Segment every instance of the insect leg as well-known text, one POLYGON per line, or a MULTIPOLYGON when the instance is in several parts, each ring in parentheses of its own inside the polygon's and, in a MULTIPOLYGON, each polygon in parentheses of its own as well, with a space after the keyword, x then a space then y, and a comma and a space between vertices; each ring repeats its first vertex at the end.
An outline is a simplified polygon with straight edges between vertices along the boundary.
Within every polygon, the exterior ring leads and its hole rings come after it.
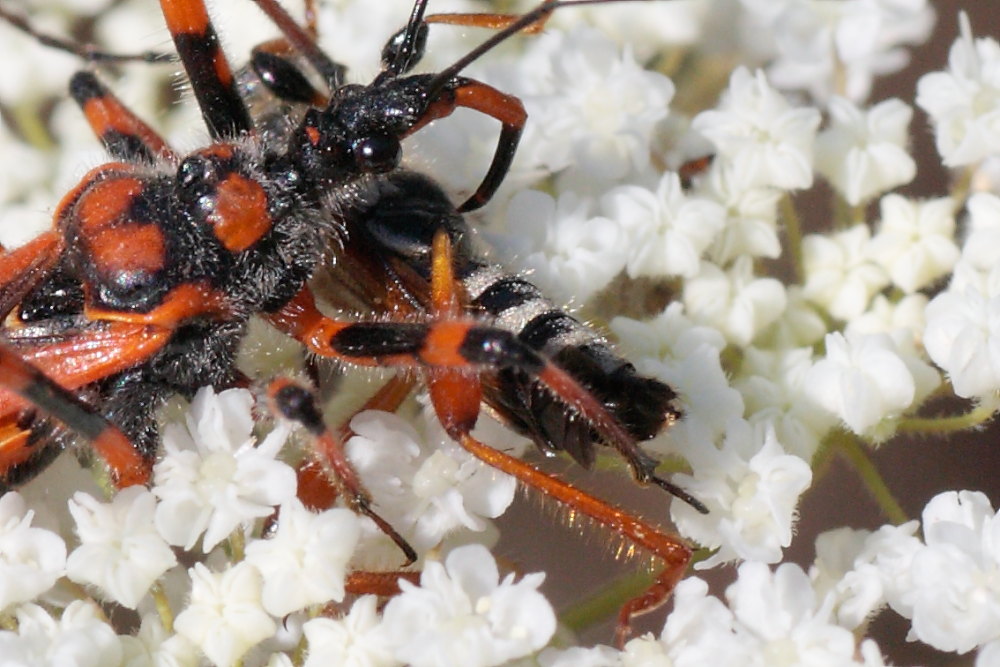
POLYGON ((41 45, 69 53, 89 62, 104 63, 114 63, 140 61, 151 63, 173 62, 177 58, 172 54, 149 51, 133 54, 118 54, 105 51, 92 44, 81 44, 42 32, 34 28, 27 19, 5 8, 0 3, 0 19, 36 40, 41 45))
POLYGON ((101 83, 93 73, 86 71, 76 72, 71 79, 69 88, 71 96, 81 108, 94 133, 101 141, 108 153, 117 159, 128 161, 154 162, 158 156, 176 162, 177 156, 160 135, 118 100, 108 88, 101 83))
POLYGON ((307 389, 287 378, 279 378, 271 382, 268 388, 268 401, 274 413, 301 424, 313 436, 321 461, 348 499, 352 509, 370 518, 404 553, 408 565, 416 561, 417 554, 404 538, 398 534, 393 527, 373 510, 370 496, 353 467, 347 459, 343 447, 344 441, 327 426, 311 392, 307 389))
POLYGON ((511 166, 527 117, 523 104, 517 97, 506 94, 482 82, 458 76, 452 83, 444 88, 435 102, 429 105, 425 116, 406 133, 412 134, 432 121, 449 115, 459 108, 467 108, 480 112, 501 122, 502 126, 496 151, 486 175, 474 193, 458 209, 459 213, 479 209, 495 194, 511 166))
MULTIPOLYGON (((430 396, 439 419, 449 435, 480 460, 514 477, 524 484, 586 516, 649 552, 663 562, 665 567, 648 590, 628 603, 620 611, 616 633, 617 644, 622 647, 630 632, 630 621, 633 616, 652 610, 664 602, 685 572, 692 554, 691 548, 678 537, 670 534, 565 482, 540 471, 529 464, 478 441, 470 434, 479 415, 482 393, 479 379, 452 369, 441 368, 430 370, 430 396)), ((461 297, 459 283, 453 276, 450 245, 447 235, 441 230, 434 237, 431 280, 434 313, 441 318, 456 313, 461 297)))
POLYGON ((253 132, 253 123, 236 87, 232 71, 221 48, 217 35, 209 17, 203 0, 161 0, 161 8, 170 32, 193 89, 204 119, 213 139, 233 139, 253 132))

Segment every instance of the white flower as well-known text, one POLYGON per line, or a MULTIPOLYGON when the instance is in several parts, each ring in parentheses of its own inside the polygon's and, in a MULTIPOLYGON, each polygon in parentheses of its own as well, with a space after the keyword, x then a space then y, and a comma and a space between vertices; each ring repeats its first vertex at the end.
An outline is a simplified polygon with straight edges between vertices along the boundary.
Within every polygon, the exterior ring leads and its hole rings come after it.
POLYGON ((1000 272, 993 270, 988 291, 984 293, 971 284, 960 291, 951 290, 940 293, 928 305, 926 311, 927 326, 924 332, 924 344, 930 358, 947 373, 956 394, 962 397, 982 396, 1000 389, 1000 272))
POLYGON ((757 278, 753 272, 753 259, 748 256, 739 256, 726 271, 707 261, 702 262, 699 274, 685 283, 682 298, 686 310, 692 319, 713 326, 723 333, 730 342, 742 346, 751 342, 756 335, 779 317, 785 308, 786 298, 783 284, 774 278, 757 278))
POLYGON ((752 427, 745 421, 733 420, 721 448, 707 447, 686 452, 692 468, 692 475, 676 475, 673 481, 704 503, 710 510, 706 516, 683 503, 671 503, 671 514, 680 532, 706 547, 719 550, 712 557, 697 564, 695 568, 707 568, 736 558, 772 562, 780 561, 782 548, 790 545, 796 504, 800 495, 811 484, 812 472, 802 459, 785 453, 769 424, 752 427))
POLYGON ((253 646, 274 634, 277 628, 275 622, 263 609, 261 603, 261 575, 250 563, 239 563, 218 574, 211 572, 204 564, 196 563, 189 571, 192 583, 190 604, 174 619, 176 632, 198 646, 208 659, 220 667, 227 667, 244 655, 253 646))
POLYGON ((736 619, 744 631, 752 634, 762 644, 758 650, 768 667, 783 665, 829 665, 854 663, 856 647, 853 633, 832 623, 829 601, 818 599, 805 572, 797 564, 785 563, 772 572, 762 563, 747 562, 740 566, 737 581, 726 590, 726 596, 736 619))
POLYGON ((834 612, 839 624, 853 630, 870 618, 878 609, 891 600, 895 600, 910 587, 910 567, 913 556, 922 545, 914 535, 919 526, 915 520, 899 526, 886 525, 874 532, 844 528, 827 531, 816 538, 816 559, 809 572, 814 586, 820 595, 831 595, 834 602, 834 612))
POLYGON ((803 261, 805 274, 804 295, 810 300, 827 309, 837 319, 849 320, 864 312, 873 295, 886 286, 889 280, 884 269, 870 259, 870 232, 867 225, 859 224, 830 236, 820 235, 808 235, 803 241, 803 261))
POLYGON ((152 493, 143 487, 133 486, 120 491, 110 503, 105 504, 82 492, 75 494, 68 507, 76 523, 81 543, 69 556, 66 566, 68 578, 79 583, 96 585, 110 598, 127 607, 134 609, 155 581, 167 570, 177 563, 173 552, 156 530, 154 522, 156 500, 152 493))
POLYGON ((813 108, 794 108, 778 92, 771 88, 762 72, 752 73, 741 66, 732 75, 729 87, 717 110, 704 111, 693 120, 693 128, 708 137, 718 149, 719 157, 732 163, 737 171, 753 175, 752 184, 762 186, 768 185, 784 189, 808 188, 812 183, 812 154, 814 137, 820 122, 820 114, 813 108))
POLYGON ((924 509, 922 519, 925 547, 916 551, 910 565, 910 588, 900 595, 899 603, 892 605, 902 614, 912 619, 910 638, 918 639, 940 650, 964 653, 979 645, 1000 639, 1000 518, 984 493, 970 491, 952 492, 936 495, 924 509))
POLYGON ((620 342, 635 358, 648 357, 657 360, 680 359, 703 346, 707 346, 719 353, 726 347, 726 340, 717 330, 711 327, 697 324, 685 315, 683 305, 675 301, 671 303, 656 317, 646 321, 641 321, 619 316, 614 318, 609 326, 620 342))
POLYGON ((537 657, 537 664, 541 667, 621 667, 624 663, 624 655, 610 646, 598 645, 593 647, 572 646, 565 649, 550 647, 545 648, 537 657))
POLYGON ((0 612, 12 606, 28 601, 49 590, 62 575, 66 560, 66 547, 62 539, 54 532, 30 526, 35 513, 28 509, 22 496, 16 492, 7 492, 0 500, 0 612))
POLYGON ((304 667, 324 667, 328 665, 343 665, 347 667, 390 667, 402 664, 393 657, 389 640, 381 623, 376 608, 378 600, 375 595, 364 595, 354 602, 349 613, 342 618, 336 619, 322 617, 307 621, 302 628, 308 643, 308 652, 304 667))
POLYGON ((768 71, 776 86, 806 90, 817 99, 823 99, 836 92, 856 101, 868 98, 875 77, 899 70, 908 63, 908 54, 899 46, 924 41, 934 25, 934 10, 927 0, 866 0, 833 3, 805 1, 743 0, 743 5, 751 7, 772 34, 760 34, 760 28, 750 33, 754 42, 773 40, 777 56, 768 71))
POLYGON ((895 302, 880 294, 873 299, 868 310, 850 321, 845 328, 845 333, 888 333, 901 346, 907 339, 912 345, 921 342, 925 323, 925 310, 930 300, 922 292, 908 295, 895 302))
POLYGON ((983 273, 987 273, 1000 263, 1000 197, 989 193, 976 193, 967 200, 966 205, 969 214, 967 223, 968 233, 962 245, 962 262, 983 273))
POLYGON ((871 242, 870 253, 887 271, 893 283, 908 294, 928 286, 951 271, 959 257, 959 250, 954 240, 955 225, 954 214, 954 203, 949 197, 917 202, 890 193, 880 201, 881 220, 878 232, 871 242))
POLYGON ((660 53, 665 45, 695 45, 703 36, 704 22, 711 4, 700 0, 679 2, 648 2, 622 5, 614 3, 593 7, 584 5, 567 12, 556 12, 548 25, 571 26, 583 22, 597 27, 605 34, 635 50, 638 62, 648 62, 650 58, 660 53))
POLYGON ((643 444, 644 449, 654 454, 672 455, 690 448, 699 448, 723 434, 729 421, 740 417, 745 409, 740 393, 730 387, 727 374, 719 357, 727 342, 716 329, 696 324, 684 315, 683 304, 673 302, 656 318, 643 322, 617 316, 610 324, 610 329, 614 332, 641 374, 660 380, 671 386, 678 395, 685 418, 655 439, 643 444))
POLYGON ((793 348, 771 351, 750 347, 744 351, 744 361, 734 385, 740 392, 746 405, 747 420, 752 424, 770 422, 774 427, 777 438, 790 453, 810 462, 822 438, 833 424, 829 415, 811 400, 805 390, 806 375, 812 361, 812 351, 808 348, 793 348))
POLYGON ((843 334, 836 332, 827 335, 825 340, 826 354, 824 358, 816 362, 806 375, 805 389, 816 402, 845 423, 851 430, 860 435, 873 435, 877 440, 885 436, 884 428, 891 428, 886 421, 895 418, 912 406, 918 394, 917 380, 902 357, 894 341, 886 334, 843 334))
POLYGON ((650 276, 678 276, 690 278, 698 274, 700 257, 724 225, 724 211, 720 205, 709 200, 685 196, 679 178, 674 172, 667 172, 656 186, 655 190, 633 185, 621 186, 610 191, 601 200, 602 209, 607 216, 621 224, 626 233, 628 256, 626 269, 629 277, 650 276))
POLYGON ((527 189, 511 198, 507 213, 507 233, 494 238, 494 244, 502 247, 515 257, 520 267, 531 273, 531 279, 552 298, 565 302, 572 299, 581 303, 608 284, 625 266, 629 244, 620 225, 611 219, 590 214, 592 203, 570 192, 561 194, 557 200, 542 192, 527 189))
POLYGON ((142 618, 140 627, 136 635, 119 635, 124 655, 122 663, 124 667, 196 667, 200 662, 200 654, 196 646, 180 634, 167 633, 157 615, 149 613, 142 618))
POLYGON ((519 161, 542 166, 554 173, 566 169, 565 176, 573 180, 562 185, 580 191, 589 185, 620 181, 631 173, 642 173, 649 164, 652 136, 658 122, 666 118, 675 87, 667 77, 639 66, 627 46, 623 49, 596 30, 582 27, 570 33, 550 32, 532 41, 518 60, 518 73, 508 90, 520 94, 532 121, 526 130, 519 161))
POLYGON ((246 548, 246 561, 257 567, 263 577, 262 603, 265 610, 278 618, 311 605, 331 601, 340 602, 343 598, 346 565, 356 546, 360 532, 358 517, 352 511, 337 508, 316 514, 305 508, 300 500, 294 498, 281 505, 277 528, 273 536, 266 539, 253 540, 246 548))
POLYGON ((721 231, 717 234, 710 250, 710 259, 723 266, 742 254, 757 257, 777 258, 781 253, 781 244, 778 236, 777 205, 782 192, 776 188, 752 186, 744 182, 751 175, 738 173, 731 165, 723 161, 715 161, 712 166, 704 183, 705 189, 704 194, 725 206, 726 218, 721 231))
POLYGON ((516 486, 515 480, 478 461, 443 435, 439 441, 421 438, 410 424, 394 414, 376 411, 365 411, 352 418, 351 429, 355 434, 346 445, 347 454, 375 500, 375 510, 409 541, 420 553, 438 545, 445 536, 459 529, 481 532, 489 525, 485 519, 498 517, 512 502, 516 486))
POLYGON ((974 39, 968 17, 963 11, 959 18, 961 35, 951 47, 948 71, 925 74, 918 82, 916 102, 931 118, 934 125, 937 148, 946 166, 953 167, 973 164, 1000 151, 1000 44, 993 38, 974 39))
POLYGON ((383 624, 390 641, 395 643, 395 657, 416 667, 451 664, 461 664, 471 667, 497 665, 532 653, 547 644, 556 628, 554 611, 546 599, 536 590, 545 577, 542 573, 524 575, 515 583, 513 573, 500 580, 494 557, 482 545, 468 545, 454 549, 443 563, 429 562, 422 573, 420 587, 401 580, 401 594, 390 600, 383 614, 383 624))
POLYGON ((275 459, 290 431, 289 424, 279 423, 262 442, 257 443, 252 435, 252 395, 247 390, 233 389, 216 394, 209 386, 196 393, 187 417, 187 427, 169 423, 163 434, 164 455, 154 469, 154 493, 160 500, 155 516, 156 526, 168 543, 191 550, 203 532, 203 550, 207 553, 241 524, 271 514, 273 507, 294 497, 296 485, 295 473, 289 466, 275 459))
POLYGON ((864 112, 845 98, 835 97, 830 102, 831 127, 819 133, 816 143, 816 167, 852 206, 866 201, 874 195, 911 181, 916 174, 916 164, 906 151, 909 124, 913 110, 899 99, 885 100, 864 112))
POLYGON ((793 284, 785 290, 787 303, 784 312, 770 327, 756 339, 759 343, 768 347, 777 348, 811 346, 819 342, 828 331, 827 324, 814 305, 805 297, 803 288, 793 284))
MULTIPOLYGON (((661 660, 654 665, 722 665, 736 667, 751 665, 770 667, 849 665, 861 664, 882 667, 883 663, 877 646, 869 640, 858 647, 850 631, 831 622, 829 605, 814 592, 806 575, 798 565, 784 564, 772 573, 763 563, 745 563, 738 569, 737 580, 725 590, 728 606, 709 594, 705 581, 692 577, 683 580, 676 588, 674 609, 668 618, 659 642, 668 660, 663 660, 653 646, 641 647, 645 654, 661 660)), ((652 640, 632 640, 644 643, 652 640)))
POLYGON ((104 615, 94 603, 75 599, 59 614, 58 619, 52 617, 41 607, 34 604, 27 604, 19 608, 15 614, 17 621, 17 632, 0 631, 0 663, 14 667, 39 665, 85 667, 103 667, 120 664, 123 655, 122 646, 112 627, 102 619, 104 615))

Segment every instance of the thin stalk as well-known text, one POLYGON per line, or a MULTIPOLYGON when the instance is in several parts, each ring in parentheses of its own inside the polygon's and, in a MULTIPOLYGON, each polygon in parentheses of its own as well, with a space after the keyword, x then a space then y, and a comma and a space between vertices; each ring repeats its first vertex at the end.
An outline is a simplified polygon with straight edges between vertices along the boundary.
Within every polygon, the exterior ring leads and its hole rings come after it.
POLYGON ((651 572, 642 571, 618 577, 596 593, 573 604, 561 613, 561 623, 574 632, 578 633, 616 614, 627 601, 639 595, 654 582, 651 572))
POLYGON ((885 517, 894 524, 898 525, 906 522, 909 518, 893 495, 884 479, 874 464, 863 444, 856 437, 843 432, 836 440, 836 445, 845 458, 856 470, 885 517))
POLYGON ((796 282, 802 282, 804 275, 802 252, 802 235, 800 219, 789 194, 785 193, 781 197, 779 205, 781 217, 784 222, 785 232, 788 243, 788 249, 791 259, 796 282))
POLYGON ((160 583, 157 582, 151 587, 150 592, 162 625, 167 634, 173 634, 173 629, 174 615, 167 596, 160 583))
POLYGON ((967 413, 948 417, 909 417, 900 420, 897 427, 897 433, 915 433, 935 435, 946 434, 971 429, 983 425, 992 419, 995 413, 993 405, 980 404, 967 413))

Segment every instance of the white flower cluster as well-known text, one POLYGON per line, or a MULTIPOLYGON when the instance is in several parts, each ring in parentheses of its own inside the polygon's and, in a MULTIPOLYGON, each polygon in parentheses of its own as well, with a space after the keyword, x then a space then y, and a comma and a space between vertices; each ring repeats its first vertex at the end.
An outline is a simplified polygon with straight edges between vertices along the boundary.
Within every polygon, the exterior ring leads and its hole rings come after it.
MULTIPOLYGON (((669 508, 679 533, 700 549, 696 570, 744 560, 720 598, 696 577, 682 581, 662 632, 633 639, 620 649, 568 647, 537 575, 501 576, 493 553, 497 519, 513 501, 514 481, 472 459, 429 420, 368 411, 353 417, 347 451, 381 514, 422 555, 420 580, 383 605, 372 595, 351 596, 351 576, 399 567, 399 550, 371 523, 340 507, 313 513, 296 497, 297 477, 281 451, 292 430, 281 423, 258 441, 247 391, 200 392, 183 420, 167 424, 152 489, 125 489, 106 502, 78 492, 68 504, 77 538, 38 527, 42 511, 13 492, 0 501, 0 655, 16 664, 84 664, 453 665, 883 665, 882 651, 865 634, 872 616, 887 608, 911 620, 910 638, 946 652, 978 651, 979 665, 1000 664, 1000 605, 997 500, 969 491, 941 494, 925 506, 922 523, 909 522, 868 456, 873 447, 918 446, 903 434, 947 434, 989 420, 1000 396, 1000 42, 976 35, 965 14, 947 64, 921 78, 914 98, 871 101, 880 77, 907 65, 909 48, 928 37, 935 13, 927 0, 664 0, 560 9, 542 35, 513 38, 463 72, 522 99, 530 117, 510 174, 489 206, 469 217, 493 257, 594 322, 604 322, 638 370, 673 387, 685 418, 642 447, 665 461, 661 471, 707 506, 706 515, 677 500, 669 508), (821 535, 811 569, 783 561, 794 537, 801 499, 836 455, 852 464, 892 524, 871 533, 840 528, 821 535), (921 169, 910 150, 915 105, 927 112, 942 165, 957 170, 951 190, 903 194, 921 169), (114 604, 135 610, 141 623, 130 634, 103 615, 114 604), (934 418, 941 396, 971 407, 967 414, 934 418)), ((100 152, 62 88, 77 63, 0 23, 0 51, 12 74, 0 83, 0 150, 11 165, 0 179, 0 244, 13 248, 49 222, 47 213, 100 152)), ((496 123, 473 114, 458 114, 417 132, 405 149, 408 164, 438 179, 460 200, 478 185, 496 147, 496 123)), ((406 18, 413 0, 338 0, 320 5, 320 43, 361 82, 377 70, 378 49, 406 18)), ((154 2, 61 0, 31 19, 46 31, 69 32, 74 13, 93 13, 92 34, 117 51, 149 49, 165 34, 154 2)), ((178 146, 200 145, 193 105, 156 105, 170 72, 131 64, 114 90, 178 146)), ((245 0, 220 0, 213 9, 230 53, 244 54, 269 33, 244 10, 245 0)), ((445 67, 486 38, 480 31, 433 25, 424 70, 445 67)), ((431 11, 482 11, 481 2, 431 2, 431 11)), ((525 442, 501 427, 493 440, 515 450, 525 442)))
MULTIPOLYGON (((373 615, 373 598, 361 597, 346 618, 309 620, 306 611, 346 599, 345 577, 370 557, 359 547, 363 521, 348 509, 334 508, 318 513, 307 510, 297 498, 294 468, 276 458, 289 435, 289 426, 279 424, 259 443, 252 437, 251 393, 237 389, 216 394, 208 387, 195 397, 184 426, 172 423, 164 435, 164 457, 156 464, 154 488, 128 487, 106 504, 81 491, 69 503, 78 543, 67 556, 66 541, 55 532, 32 526, 33 514, 16 491, 0 497, 0 612, 12 614, 18 631, 0 631, 0 643, 13 655, 36 656, 53 664, 118 665, 131 650, 144 652, 151 664, 197 664, 199 651, 214 665, 232 666, 254 648, 261 658, 281 649, 268 643, 282 622, 291 647, 304 637, 310 664, 324 664, 335 653, 356 664, 443 664, 446 655, 482 655, 482 665, 496 664, 543 648, 555 631, 555 613, 537 590, 545 575, 500 579, 493 556, 479 543, 452 549, 444 564, 427 561, 419 586, 406 583, 380 619, 373 615), (47 599, 63 578, 92 590, 94 598, 139 611, 143 630, 136 637, 118 636, 94 602, 75 601, 65 608, 57 601, 43 607, 29 601, 47 599), (435 614, 435 637, 422 637, 413 627, 426 627, 427 614, 435 614), (261 534, 262 521, 275 515, 277 527, 268 535, 261 534), (183 570, 171 545, 180 548, 191 567, 183 570), (226 565, 226 556, 238 548, 245 556, 226 565), (100 661, 80 662, 99 648, 100 661), (184 607, 174 618, 169 607, 178 603, 184 607), (331 638, 353 636, 349 645, 331 638), (88 640, 73 639, 82 632, 88 640)), ((395 502, 410 507, 409 518, 418 525, 430 524, 436 532, 415 531, 422 554, 462 527, 471 528, 469 540, 487 528, 480 507, 499 515, 512 499, 512 481, 455 450, 448 459, 454 466, 426 465, 391 478, 397 488, 395 502), (457 516, 442 513, 441 507, 452 508, 457 516)), ((360 431, 382 435, 400 427, 413 448, 418 434, 390 414, 364 413, 354 420, 360 431)))

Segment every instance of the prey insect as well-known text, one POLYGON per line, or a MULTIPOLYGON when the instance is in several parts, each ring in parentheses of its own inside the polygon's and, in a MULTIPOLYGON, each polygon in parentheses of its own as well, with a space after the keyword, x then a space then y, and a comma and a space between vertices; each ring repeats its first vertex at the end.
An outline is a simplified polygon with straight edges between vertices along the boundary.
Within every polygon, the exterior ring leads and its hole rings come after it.
MULTIPOLYGON (((494 195, 510 166, 526 117, 520 101, 461 73, 467 65, 513 34, 540 24, 557 8, 608 0, 547 1, 525 14, 425 15, 427 0, 417 0, 409 21, 383 50, 383 69, 368 86, 344 83, 344 69, 320 51, 310 30, 300 26, 273 0, 255 0, 284 36, 254 50, 250 63, 260 82, 294 119, 264 132, 265 117, 249 113, 202 0, 160 0, 163 13, 213 143, 181 156, 87 71, 73 77, 69 90, 114 161, 94 169, 58 203, 51 231, 0 257, 0 307, 6 319, 0 351, 0 470, 7 485, 29 478, 59 451, 52 437, 67 429, 91 442, 118 487, 148 483, 158 444, 154 409, 175 393, 189 397, 201 386, 221 388, 249 384, 234 362, 251 317, 262 319, 320 357, 359 366, 382 366, 405 370, 375 397, 378 407, 396 408, 420 377, 446 433, 474 456, 598 523, 664 563, 650 590, 625 605, 619 616, 618 639, 625 640, 631 617, 660 605, 685 571, 692 552, 682 540, 472 437, 482 404, 544 449, 565 451, 586 467, 594 463, 596 443, 616 448, 640 483, 658 485, 703 511, 698 501, 655 473, 656 462, 638 446, 681 416, 671 387, 640 375, 595 332, 552 304, 530 283, 478 258, 462 213, 480 207, 494 195), (457 209, 433 179, 401 168, 401 140, 461 107, 480 112, 501 122, 498 146, 481 183, 457 209), (432 21, 493 28, 496 34, 437 74, 413 74, 432 21), (322 296, 363 308, 361 319, 330 318, 316 306, 315 284, 321 273, 332 278, 322 296), (307 62, 327 89, 317 90, 289 54, 307 62)), ((323 507, 342 494, 351 506, 373 519, 413 561, 414 550, 381 518, 342 450, 342 439, 325 425, 308 391, 293 383, 275 381, 268 392, 275 411, 302 424, 316 437, 316 456, 300 468, 300 493, 308 504, 323 507)))

